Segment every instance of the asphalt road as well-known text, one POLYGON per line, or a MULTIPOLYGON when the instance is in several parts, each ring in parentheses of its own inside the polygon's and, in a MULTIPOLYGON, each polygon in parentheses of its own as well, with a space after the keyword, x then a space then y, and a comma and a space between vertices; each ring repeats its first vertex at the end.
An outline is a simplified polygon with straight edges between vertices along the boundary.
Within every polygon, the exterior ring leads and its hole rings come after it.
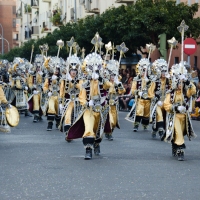
MULTIPOLYGON (((40 123, 34 124, 31 117, 26 118, 21 114, 20 124, 16 128, 12 128, 12 132, 7 134, 0 132, 0 200, 68 200, 97 200, 101 199, 106 200, 135 200, 139 199, 150 200, 196 200, 200 199, 200 136, 191 141, 185 138, 187 148, 185 154, 185 161, 181 162, 171 156, 171 145, 156 139, 151 139, 151 131, 144 131, 140 130, 136 133, 132 131, 132 124, 124 119, 127 113, 121 111, 120 118, 121 129, 116 129, 113 135, 115 140, 109 141, 104 138, 101 144, 101 156, 93 156, 93 159, 88 161, 84 160, 85 151, 83 147, 81 139, 75 140, 70 143, 65 142, 63 134, 55 129, 50 132, 46 131, 47 123, 45 119, 40 123)), ((193 125, 197 135, 199 134, 200 121, 193 121, 193 125)))

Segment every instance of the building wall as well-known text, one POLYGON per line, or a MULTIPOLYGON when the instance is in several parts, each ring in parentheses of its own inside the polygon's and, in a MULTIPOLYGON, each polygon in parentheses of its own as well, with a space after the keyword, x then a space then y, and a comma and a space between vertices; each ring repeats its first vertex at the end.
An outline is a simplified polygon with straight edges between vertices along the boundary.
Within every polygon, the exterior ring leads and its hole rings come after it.
MULTIPOLYGON (((30 27, 34 26, 35 34, 32 34, 31 38, 35 39, 43 37, 48 33, 54 31, 55 29, 59 29, 59 25, 53 25, 50 20, 53 15, 53 10, 55 10, 56 3, 61 12, 62 16, 62 23, 65 24, 68 22, 73 22, 77 19, 83 18, 89 15, 93 15, 100 14, 106 11, 110 7, 117 7, 122 5, 122 3, 116 3, 116 0, 92 0, 92 4, 86 4, 91 0, 76 0, 76 10, 75 7, 75 0, 37 0, 39 5, 37 9, 37 7, 32 7, 31 13, 27 15, 24 9, 24 5, 22 5, 22 18, 18 19, 18 22, 20 30, 19 36, 20 40, 19 44, 22 45, 26 41, 24 37, 24 32, 25 32, 24 28, 27 23, 28 18, 28 23, 30 27), (34 12, 39 11, 37 15, 34 12)), ((191 66, 197 65, 200 69, 200 48, 199 45, 195 54, 190 56, 190 62, 191 66)), ((181 47, 179 43, 179 49, 173 50, 171 59, 170 66, 175 63, 175 59, 180 61, 181 57, 181 47)), ((200 0, 176 0, 176 3, 184 2, 189 4, 196 3, 200 3, 200 0)), ((160 57, 158 50, 155 50, 150 57, 152 62, 160 57)), ((23 0, 30 5, 35 0, 23 0)), ((16 0, 17 2, 17 10, 21 4, 20 0, 16 0)), ((197 12, 196 17, 200 16, 200 11, 197 12)), ((187 60, 187 55, 184 55, 184 60, 187 60)), ((131 2, 136 1, 134 0, 131 2)), ((171 38, 166 38, 169 39, 171 38)), ((169 51, 168 54, 169 56, 169 51)))
MULTIPOLYGON (((0 0, 0 23, 3 27, 3 35, 6 40, 4 40, 4 53, 8 52, 8 43, 9 43, 10 48, 12 48, 17 45, 15 38, 16 34, 17 34, 17 30, 13 23, 13 20, 16 20, 15 8, 16 4, 16 0, 5 0, 7 1, 0 0), (7 44, 6 39, 8 42, 7 44)), ((0 47, 2 47, 2 40, 0 40, 0 47)), ((2 34, 2 31, 0 27, 0 34, 2 34)), ((0 48, 0 52, 2 53, 2 48, 0 48)))

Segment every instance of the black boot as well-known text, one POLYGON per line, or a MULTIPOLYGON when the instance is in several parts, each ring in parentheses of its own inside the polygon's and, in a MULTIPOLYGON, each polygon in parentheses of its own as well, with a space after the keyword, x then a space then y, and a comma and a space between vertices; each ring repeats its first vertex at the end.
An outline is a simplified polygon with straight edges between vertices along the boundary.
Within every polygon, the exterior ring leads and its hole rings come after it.
POLYGON ((94 143, 94 153, 97 157, 100 153, 100 147, 99 143, 94 143))
POLYGON ((143 125, 143 129, 145 130, 148 130, 148 125, 143 125))
POLYGON ((88 147, 87 149, 86 147, 85 160, 89 160, 92 159, 92 148, 88 147))
POLYGON ((171 143, 172 149, 172 156, 175 157, 176 156, 176 152, 177 148, 172 139, 171 143))
POLYGON ((25 117, 29 116, 27 117, 33 117, 33 115, 27 110, 25 110, 25 117))
POLYGON ((53 126, 53 122, 48 122, 47 131, 51 131, 53 126))
POLYGON ((156 131, 152 131, 152 138, 155 139, 156 138, 156 134, 157 132, 156 131))
POLYGON ((59 129, 59 125, 61 124, 57 123, 56 124, 56 129, 58 130, 59 129))
POLYGON ((33 122, 36 123, 39 121, 39 117, 36 115, 34 115, 34 117, 33 122))
POLYGON ((113 138, 112 133, 108 135, 108 139, 109 141, 113 141, 113 138))
POLYGON ((135 122, 134 125, 133 131, 136 132, 137 132, 139 127, 139 123, 137 122, 135 122))
POLYGON ((184 161, 184 150, 182 148, 178 148, 176 152, 178 159, 178 161, 184 161))
POLYGON ((60 121, 60 117, 59 116, 55 116, 56 125, 56 129, 59 129, 60 121))
POLYGON ((85 158, 85 160, 89 160, 92 159, 92 150, 94 143, 95 139, 93 138, 83 138, 83 143, 86 149, 85 158))
POLYGON ((163 141, 165 137, 165 132, 163 128, 159 128, 158 133, 160 137, 160 140, 163 141))

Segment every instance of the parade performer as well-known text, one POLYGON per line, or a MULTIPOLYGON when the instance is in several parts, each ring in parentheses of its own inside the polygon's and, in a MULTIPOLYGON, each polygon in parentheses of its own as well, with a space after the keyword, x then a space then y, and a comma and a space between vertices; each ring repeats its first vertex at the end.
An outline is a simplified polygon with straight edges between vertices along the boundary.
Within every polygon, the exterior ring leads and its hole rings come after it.
POLYGON ((14 91, 15 95, 15 98, 13 102, 12 101, 12 105, 16 106, 16 108, 20 111, 25 111, 25 116, 33 117, 32 116, 28 109, 29 108, 28 103, 28 86, 26 74, 26 69, 25 65, 26 65, 24 60, 20 58, 15 58, 13 62, 13 64, 12 68, 10 72, 12 73, 11 76, 10 83, 11 87, 14 91))
POLYGON ((156 95, 154 94, 155 88, 155 82, 151 82, 147 77, 147 72, 150 66, 150 64, 149 59, 145 58, 143 58, 139 61, 138 66, 139 73, 138 76, 134 78, 132 85, 131 90, 132 95, 135 96, 135 102, 126 118, 129 121, 133 122, 134 126, 133 131, 137 132, 139 127, 140 121, 143 126, 144 130, 147 130, 149 123, 150 115, 150 111, 151 99, 156 95))
POLYGON ((11 106, 7 100, 3 89, 6 84, 2 81, 0 81, 0 117, 1 115, 0 122, 0 131, 3 132, 10 132, 10 127, 14 127, 18 125, 19 123, 19 114, 17 108, 13 106, 11 106))
POLYGON ((169 76, 167 68, 167 62, 163 59, 158 59, 154 61, 151 68, 151 74, 154 74, 151 76, 154 76, 155 80, 154 79, 155 85, 155 98, 152 99, 151 104, 151 111, 150 120, 152 123, 152 138, 156 138, 156 134, 158 133, 162 141, 164 139, 165 129, 165 125, 166 113, 163 104, 165 97, 167 90, 168 92, 169 86, 169 79, 168 81, 169 76))
POLYGON ((76 55, 71 55, 71 51, 73 47, 77 46, 72 37, 71 40, 67 42, 69 47, 70 47, 70 53, 68 59, 67 57, 66 66, 66 73, 65 77, 61 79, 60 88, 60 98, 61 98, 60 102, 59 107, 62 111, 61 121, 60 126, 60 130, 65 133, 65 140, 69 142, 72 141, 66 137, 69 129, 73 123, 76 119, 81 108, 79 101, 78 96, 80 92, 78 85, 81 72, 81 63, 79 59, 76 55))
MULTIPOLYGON (((113 48, 110 41, 105 47, 106 47, 107 51, 112 49, 112 59, 107 62, 106 66, 104 71, 107 71, 107 77, 105 78, 108 78, 111 84, 111 86, 108 91, 107 100, 107 101, 109 105, 109 111, 106 122, 104 130, 105 134, 105 137, 110 141, 114 140, 113 139, 113 135, 112 134, 114 130, 115 126, 116 127, 120 129, 120 127, 118 119, 119 99, 119 95, 121 95, 125 93, 125 89, 119 79, 120 78, 119 75, 119 62, 115 60, 114 59, 114 45, 113 48)), ((129 49, 124 48, 123 49, 123 53, 124 53, 129 49)), ((121 51, 122 49, 118 50, 121 51)))
POLYGON ((56 123, 56 128, 58 129, 60 122, 61 115, 59 107, 59 94, 60 88, 59 90, 61 74, 60 69, 61 66, 64 62, 65 61, 61 58, 55 57, 51 57, 48 64, 49 66, 48 73, 46 74, 45 81, 43 86, 43 90, 45 97, 46 95, 44 106, 42 104, 41 106, 45 108, 42 108, 44 116, 45 115, 47 115, 48 124, 47 129, 47 131, 51 131, 53 127, 53 122, 55 119, 56 123))
POLYGON ((35 59, 33 65, 31 65, 29 69, 28 86, 31 91, 31 94, 28 101, 29 103, 29 109, 34 115, 33 123, 34 122, 38 122, 42 120, 42 113, 43 115, 41 108, 42 89, 43 79, 43 70, 44 56, 40 54, 35 55, 35 59))
POLYGON ((98 32, 93 39, 91 43, 95 45, 95 53, 92 53, 86 56, 82 68, 84 72, 85 77, 79 81, 80 94, 79 95, 79 100, 82 107, 81 112, 80 110, 79 115, 74 123, 70 128, 68 132, 67 138, 70 139, 83 138, 83 143, 86 150, 85 159, 88 160, 92 158, 92 149, 94 148, 95 155, 99 155, 100 151, 100 147, 99 143, 101 142, 104 131, 105 124, 107 116, 109 110, 109 106, 105 105, 106 95, 106 91, 110 88, 111 84, 109 81, 103 78, 102 71, 103 70, 102 65, 103 61, 100 55, 96 53, 98 48, 100 47, 102 43, 98 32))
POLYGON ((167 120, 166 118, 167 123, 165 141, 171 142, 172 146, 172 155, 177 156, 179 161, 184 160, 184 149, 186 148, 184 140, 184 136, 187 135, 189 139, 196 136, 193 129, 191 122, 190 114, 192 110, 192 96, 196 94, 196 88, 192 82, 187 79, 187 71, 184 66, 180 63, 175 65, 171 67, 172 83, 172 87, 167 93, 166 97, 164 101, 164 107, 167 112, 167 120))

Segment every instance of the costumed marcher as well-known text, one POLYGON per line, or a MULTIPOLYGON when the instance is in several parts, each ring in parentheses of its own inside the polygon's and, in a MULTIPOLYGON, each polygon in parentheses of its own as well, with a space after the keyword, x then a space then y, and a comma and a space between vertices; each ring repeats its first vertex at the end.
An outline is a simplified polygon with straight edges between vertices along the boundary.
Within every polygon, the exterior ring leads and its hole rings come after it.
POLYGON ((40 54, 35 55, 35 59, 33 65, 31 65, 29 69, 28 86, 31 92, 28 102, 29 104, 29 111, 34 114, 34 117, 33 122, 37 123, 38 122, 42 120, 42 116, 43 114, 41 108, 41 99, 42 93, 43 75, 43 70, 44 56, 40 54))
POLYGON ((108 80, 104 79, 102 74, 103 70, 102 65, 103 61, 100 55, 96 53, 98 48, 102 46, 102 40, 97 32, 91 43, 95 45, 95 53, 92 53, 86 56, 83 63, 82 70, 84 70, 84 74, 83 78, 79 82, 79 87, 80 91, 79 96, 79 100, 82 108, 75 122, 70 128, 68 132, 67 138, 70 139, 83 138, 83 144, 86 150, 85 159, 88 160, 92 158, 92 149, 94 148, 95 155, 99 155, 100 151, 100 145, 99 145, 101 141, 103 136, 106 119, 109 109, 109 105, 105 104, 106 96, 106 91, 110 88, 111 84, 108 80))
POLYGON ((134 127, 132 131, 137 132, 138 130, 140 122, 143 126, 144 130, 147 130, 149 124, 150 116, 150 111, 151 99, 154 98, 155 94, 154 95, 155 87, 155 82, 151 82, 147 77, 147 72, 150 68, 150 64, 149 59, 145 58, 143 58, 139 61, 138 66, 139 74, 134 79, 132 84, 131 91, 132 95, 135 96, 135 102, 132 107, 130 112, 129 113, 126 118, 129 121, 133 122, 134 127))
POLYGON ((8 102, 9 103, 13 102, 13 101, 15 97, 15 95, 14 90, 10 87, 11 83, 10 84, 10 79, 11 73, 10 75, 8 71, 11 69, 11 63, 10 63, 6 60, 0 60, 0 82, 1 80, 4 84, 4 87, 3 88, 6 99, 8 102))
POLYGON ((60 70, 60 64, 61 66, 64 62, 64 60, 60 58, 55 57, 51 57, 49 61, 49 65, 50 67, 49 71, 46 75, 45 80, 43 87, 43 92, 48 96, 45 103, 46 107, 46 113, 45 113, 44 109, 42 113, 47 115, 48 126, 47 127, 47 131, 51 131, 53 127, 53 122, 55 119, 56 123, 56 128, 58 129, 60 122, 61 115, 59 107, 59 95, 60 87, 59 89, 61 75, 60 70))
MULTIPOLYGON (((106 66, 104 71, 107 71, 107 77, 111 84, 111 86, 108 91, 107 97, 107 101, 109 105, 109 111, 106 122, 104 130, 105 136, 109 141, 112 141, 113 140, 113 136, 112 134, 115 128, 116 127, 120 129, 119 121, 118 120, 119 100, 119 95, 121 95, 125 93, 125 89, 119 79, 120 78, 119 75, 119 62, 115 60, 114 59, 114 47, 110 47, 112 48, 112 59, 107 62, 106 66)), ((110 49, 109 48, 109 42, 106 46, 105 44, 106 48, 110 49)), ((123 48, 123 53, 125 53, 125 49, 127 51, 128 49, 123 48)))
POLYGON ((80 92, 78 86, 81 70, 81 63, 79 59, 76 55, 77 54, 71 55, 71 53, 72 47, 77 48, 77 46, 72 37, 71 40, 67 42, 69 47, 70 47, 70 53, 68 59, 67 57, 66 65, 66 69, 65 67, 66 72, 65 76, 60 80, 60 98, 61 98, 60 102, 59 107, 62 111, 61 122, 59 127, 61 131, 65 133, 65 140, 69 142, 72 140, 67 138, 67 134, 69 129, 75 121, 81 108, 78 97, 80 92))
POLYGON ((168 67, 167 62, 163 59, 157 59, 152 63, 151 72, 152 75, 149 76, 153 76, 151 80, 155 82, 155 98, 152 99, 151 103, 151 107, 150 122, 152 122, 152 138, 156 138, 156 134, 158 133, 162 141, 164 139, 165 129, 166 128, 165 126, 166 112, 164 108, 163 103, 165 98, 166 92, 167 91, 169 90, 169 82, 168 78, 171 76, 168 73, 168 67))
POLYGON ((171 78, 172 82, 171 89, 167 92, 166 97, 164 101, 164 107, 167 112, 166 124, 167 122, 165 141, 171 142, 172 146, 172 155, 177 156, 179 161, 184 160, 184 149, 186 148, 184 140, 184 136, 187 135, 189 139, 196 136, 193 129, 191 122, 190 114, 192 110, 192 99, 196 92, 196 88, 193 83, 189 81, 187 75, 187 71, 183 64, 180 63, 172 66, 171 71, 171 78))
POLYGON ((17 109, 8 102, 4 93, 3 87, 7 84, 2 81, 0 81, 0 117, 1 115, 0 122, 0 132, 10 132, 10 127, 14 127, 18 125, 19 123, 19 114, 17 109))
POLYGON ((10 83, 11 87, 14 91, 15 95, 15 97, 12 103, 11 104, 15 106, 19 111, 25 111, 25 116, 33 117, 31 116, 33 115, 29 112, 28 97, 28 84, 27 82, 25 62, 22 58, 16 57, 18 58, 14 58, 13 64, 10 71, 11 72, 10 83))

